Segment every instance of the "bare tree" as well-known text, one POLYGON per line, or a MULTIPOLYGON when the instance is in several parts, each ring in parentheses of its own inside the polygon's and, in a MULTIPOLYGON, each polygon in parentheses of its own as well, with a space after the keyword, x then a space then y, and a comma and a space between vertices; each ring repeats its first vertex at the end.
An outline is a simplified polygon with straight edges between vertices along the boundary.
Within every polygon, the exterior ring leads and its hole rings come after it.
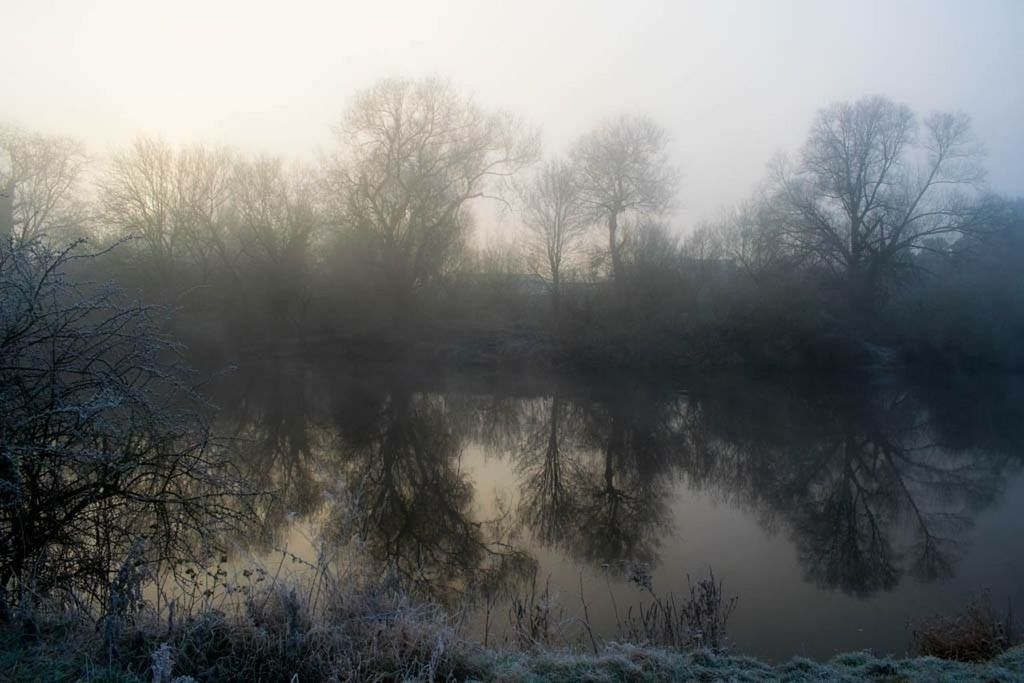
POLYGON ((146 252, 159 266, 168 267, 177 261, 198 265, 205 274, 215 259, 230 265, 236 256, 227 240, 226 218, 230 205, 235 155, 224 149, 208 150, 201 147, 175 149, 163 140, 141 137, 128 148, 113 155, 99 181, 99 201, 101 213, 107 227, 113 229, 117 236, 132 236, 138 239, 146 252))
POLYGON ((290 174, 281 159, 261 156, 251 159, 238 160, 234 169, 232 189, 232 233, 246 258, 262 263, 273 264, 285 264, 289 267, 300 267, 304 263, 316 231, 318 219, 314 203, 311 179, 300 170, 290 174))
POLYGON ((695 261, 712 261, 727 258, 729 253, 726 247, 725 236, 719 231, 719 226, 712 222, 706 221, 701 221, 694 227, 692 231, 683 238, 680 244, 680 251, 685 258, 695 261))
POLYGON ((550 282, 553 308, 556 314, 560 310, 561 284, 565 266, 584 235, 587 227, 581 196, 581 189, 573 166, 560 160, 546 163, 519 191, 522 221, 531 235, 527 248, 529 261, 536 272, 550 282))
POLYGON ((302 169, 288 170, 279 158, 257 157, 237 160, 233 171, 231 210, 225 243, 233 261, 228 265, 231 275, 240 282, 239 293, 247 299, 246 309, 266 310, 272 319, 298 321, 297 315, 308 302, 311 253, 317 235, 320 219, 315 202, 312 177, 302 169))
POLYGON ((821 266, 843 277, 854 305, 871 308, 912 264, 912 253, 929 247, 933 238, 947 239, 979 228, 981 218, 973 209, 972 197, 984 174, 978 162, 980 147, 971 140, 967 116, 940 112, 925 118, 922 132, 910 108, 877 96, 832 105, 819 113, 797 163, 778 162, 773 172, 774 192, 771 206, 780 235, 788 249, 809 263, 821 266))
POLYGON ((650 274, 664 275, 679 269, 682 254, 680 238, 665 223, 654 220, 643 220, 633 228, 634 237, 622 250, 625 263, 635 270, 642 270, 650 274))
POLYGON ((461 255, 470 223, 469 203, 474 199, 493 196, 497 182, 506 179, 536 156, 536 135, 526 134, 518 120, 505 112, 489 112, 455 91, 447 82, 432 78, 418 81, 387 79, 359 93, 346 113, 338 132, 342 152, 326 162, 325 175, 333 209, 332 221, 341 229, 360 242, 369 262, 400 301, 406 298, 416 289, 449 273, 461 255))
POLYGON ((628 214, 656 217, 669 209, 674 199, 678 178, 677 172, 669 163, 667 149, 668 137, 663 129, 648 117, 623 115, 579 139, 572 150, 572 157, 580 174, 581 194, 591 220, 607 222, 610 255, 615 282, 623 280, 622 243, 618 234, 621 219, 628 214))
POLYGON ((200 557, 217 546, 217 531, 242 525, 246 488, 209 432, 206 406, 192 389, 187 372, 173 360, 179 347, 164 334, 157 309, 124 300, 116 288, 76 286, 65 274, 72 261, 84 257, 72 247, 56 252, 36 242, 0 248, 0 401, 4 408, 0 413, 0 614, 8 600, 33 594, 63 597, 82 595, 104 603, 118 565, 128 559, 155 564, 200 557))
POLYGON ((712 224, 707 227, 708 237, 716 242, 715 247, 720 250, 721 256, 730 260, 740 269, 755 280, 777 274, 783 269, 794 265, 792 252, 786 249, 776 211, 761 188, 752 197, 737 204, 726 211, 712 224))
POLYGON ((0 126, 0 235, 9 235, 19 244, 26 244, 46 235, 53 239, 74 239, 84 220, 84 206, 78 195, 79 184, 86 162, 86 155, 81 144, 69 138, 32 133, 12 126, 0 126))
POLYGON ((199 264, 204 277, 211 268, 218 264, 231 265, 237 257, 239 247, 230 238, 229 219, 235 187, 234 180, 239 155, 225 148, 206 149, 200 145, 178 149, 175 177, 178 203, 177 229, 182 233, 182 245, 192 262, 199 264))

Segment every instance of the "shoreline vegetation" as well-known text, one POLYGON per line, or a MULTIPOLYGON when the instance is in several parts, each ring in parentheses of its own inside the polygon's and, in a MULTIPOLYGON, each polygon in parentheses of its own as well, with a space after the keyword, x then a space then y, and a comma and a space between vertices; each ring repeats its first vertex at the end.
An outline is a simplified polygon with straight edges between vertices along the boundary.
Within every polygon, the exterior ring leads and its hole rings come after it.
POLYGON ((1024 674, 1024 646, 1013 629, 1012 615, 997 613, 986 596, 977 597, 959 614, 939 616, 914 624, 914 655, 906 657, 878 656, 868 651, 839 653, 825 661, 798 657, 773 663, 735 653, 728 648, 727 623, 738 598, 726 596, 712 574, 691 585, 689 596, 658 596, 641 575, 630 579, 650 595, 649 604, 620 622, 617 638, 597 638, 587 622, 587 603, 578 616, 555 624, 559 606, 544 591, 512 596, 508 602, 506 635, 501 643, 486 645, 467 632, 465 614, 453 614, 435 604, 415 601, 386 578, 333 574, 324 566, 307 565, 313 579, 283 578, 273 567, 228 571, 223 562, 188 574, 193 590, 178 584, 179 595, 159 608, 139 598, 147 575, 130 561, 119 569, 121 595, 104 614, 36 600, 26 600, 0 626, 0 669, 6 682, 46 681, 189 683, 200 681, 442 680, 475 681, 818 681, 1018 681, 1024 674), (584 628, 567 637, 569 621, 584 628))

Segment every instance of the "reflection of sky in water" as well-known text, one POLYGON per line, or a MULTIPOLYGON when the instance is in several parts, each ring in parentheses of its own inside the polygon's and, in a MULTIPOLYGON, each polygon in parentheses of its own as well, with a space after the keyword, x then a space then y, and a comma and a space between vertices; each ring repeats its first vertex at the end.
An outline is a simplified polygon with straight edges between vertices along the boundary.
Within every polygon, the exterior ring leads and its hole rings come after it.
MULTIPOLYGON (((476 575, 476 568, 494 560, 491 527, 480 523, 504 515, 514 535, 502 537, 537 563, 538 583, 547 583, 568 617, 581 614, 580 581, 594 627, 604 636, 615 637, 615 602, 621 615, 643 595, 623 578, 622 566, 630 552, 650 558, 655 592, 686 594, 686 574, 703 579, 710 565, 728 594, 741 596, 728 630, 737 651, 775 659, 800 654, 819 657, 860 648, 900 654, 909 646, 909 619, 956 608, 982 589, 990 588, 996 605, 1024 603, 1024 544, 1017 529, 1024 516, 1024 479, 1019 474, 1019 434, 971 416, 971 412, 1011 423, 1013 400, 984 405, 928 405, 957 422, 945 430, 922 427, 925 411, 899 391, 864 398, 805 396, 741 386, 735 396, 689 399, 675 392, 652 396, 601 390, 565 399, 558 421, 563 461, 557 483, 571 491, 573 507, 560 526, 544 527, 550 497, 536 496, 554 412, 551 398, 513 398, 480 392, 446 394, 398 392, 331 382, 323 396, 316 377, 288 372, 290 381, 242 395, 255 437, 284 452, 297 442, 308 445, 297 468, 295 453, 267 468, 281 489, 298 492, 283 505, 308 511, 291 522, 279 509, 275 544, 311 561, 321 538, 363 538, 370 554, 399 556, 406 577, 425 585, 444 576, 448 591, 476 575), (912 574, 920 515, 947 549, 952 575, 921 581, 912 574), (859 547, 850 566, 838 528, 854 518, 859 547), (889 553, 880 565, 869 551, 873 527, 889 553), (937 437, 958 440, 954 451, 923 447, 937 437), (603 524, 617 537, 612 542, 593 530, 603 524), (849 487, 843 473, 854 471, 857 480, 849 487), (440 533, 429 521, 436 516, 445 525, 440 533)), ((491 636, 500 638, 508 613, 501 602, 491 617, 491 636)), ((268 555, 264 565, 274 568, 280 556, 268 555)))

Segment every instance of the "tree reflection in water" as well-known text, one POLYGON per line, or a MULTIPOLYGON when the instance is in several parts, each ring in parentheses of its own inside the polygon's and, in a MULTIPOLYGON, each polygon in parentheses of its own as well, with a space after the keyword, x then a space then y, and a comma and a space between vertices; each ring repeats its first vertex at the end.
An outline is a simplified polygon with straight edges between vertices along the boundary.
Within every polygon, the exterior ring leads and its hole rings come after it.
POLYGON ((262 532, 258 537, 244 537, 237 540, 254 550, 266 552, 283 544, 288 522, 292 517, 308 518, 318 511, 324 496, 324 481, 319 472, 329 464, 332 453, 328 445, 329 436, 319 425, 314 403, 310 399, 312 374, 310 368, 294 361, 260 364, 257 372, 231 373, 220 388, 219 405, 223 429, 232 437, 239 462, 260 489, 275 494, 264 498, 257 512, 261 517, 257 526, 262 532))
POLYGON ((480 520, 473 517, 474 489, 460 463, 465 438, 450 428, 449 407, 442 396, 416 395, 402 389, 389 393, 379 404, 378 417, 360 433, 342 434, 340 478, 348 491, 338 499, 348 502, 334 508, 326 533, 349 529, 372 559, 396 573, 409 590, 446 600, 472 589, 492 589, 525 573, 532 562, 511 544, 511 527, 506 519, 480 520))
POLYGON ((910 387, 893 382, 854 387, 849 382, 824 388, 730 380, 693 383, 684 391, 672 387, 545 381, 505 390, 501 380, 452 388, 449 379, 385 373, 366 378, 350 370, 280 366, 261 389, 257 380, 221 404, 236 406, 224 418, 253 445, 240 458, 279 498, 265 519, 280 535, 288 511, 317 524, 321 540, 358 544, 374 564, 393 573, 406 589, 447 602, 480 590, 491 593, 516 585, 535 565, 530 553, 544 546, 592 567, 620 569, 632 562, 658 563, 660 546, 671 533, 671 502, 690 489, 713 491, 757 515, 764 527, 790 536, 806 578, 820 587, 862 597, 893 589, 907 576, 925 582, 952 575, 963 552, 973 518, 997 499, 1006 475, 1020 466, 1022 436, 1013 383, 984 387, 985 411, 956 403, 978 397, 963 388, 910 387), (483 519, 462 454, 473 442, 515 465, 514 505, 494 519, 483 519), (993 414, 1004 416, 1006 425, 974 424, 993 414))
POLYGON ((423 597, 447 603, 482 590, 494 594, 525 576, 533 566, 532 558, 513 544, 515 527, 509 518, 480 519, 473 514, 474 486, 461 465, 466 436, 454 427, 458 419, 448 401, 440 395, 415 393, 403 382, 369 383, 350 378, 331 378, 311 373, 297 376, 291 368, 282 375, 275 372, 262 387, 243 386, 243 395, 234 403, 238 409, 225 412, 225 421, 239 437, 239 458, 263 487, 277 494, 263 519, 268 528, 263 551, 279 545, 290 521, 302 521, 314 526, 317 543, 342 555, 355 548, 381 575, 390 574, 402 589, 423 597))
POLYGON ((678 472, 678 435, 670 428, 670 402, 650 400, 630 391, 602 401, 566 400, 562 395, 526 403, 523 409, 530 415, 515 453, 521 474, 519 520, 543 544, 559 547, 584 562, 620 570, 628 562, 653 563, 657 558, 657 548, 669 526, 668 504, 673 476, 678 472))
POLYGON ((820 586, 862 596, 895 587, 906 572, 925 582, 950 575, 964 542, 964 533, 976 512, 993 503, 1009 468, 1020 463, 1015 455, 966 447, 946 448, 927 407, 908 390, 882 385, 864 393, 781 394, 776 386, 768 389, 745 387, 742 392, 706 393, 697 398, 708 456, 699 478, 707 484, 730 488, 733 496, 759 512, 763 520, 783 525, 792 536, 806 577, 820 586))

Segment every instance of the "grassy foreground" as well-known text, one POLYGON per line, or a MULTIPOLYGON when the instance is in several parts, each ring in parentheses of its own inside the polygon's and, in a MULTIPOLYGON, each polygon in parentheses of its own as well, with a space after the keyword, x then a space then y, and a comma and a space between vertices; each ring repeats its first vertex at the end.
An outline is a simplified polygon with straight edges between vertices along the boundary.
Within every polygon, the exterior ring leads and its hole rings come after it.
POLYGON ((253 593, 234 606, 205 607, 186 617, 142 611, 98 618, 65 609, 14 614, 0 627, 0 681, 56 681, 184 683, 203 681, 347 681, 351 680, 644 681, 692 680, 711 681, 1024 681, 1024 646, 1013 647, 984 662, 963 662, 924 657, 901 659, 880 658, 866 652, 843 653, 824 663, 798 657, 781 664, 768 664, 753 658, 701 650, 684 651, 612 642, 596 644, 588 654, 566 646, 530 646, 510 649, 488 648, 460 634, 456 624, 438 607, 413 603, 396 594, 347 592, 330 595, 315 609, 293 589, 253 593))
POLYGON ((266 661, 267 674, 250 679, 246 673, 191 677, 187 674, 161 677, 158 672, 102 665, 67 650, 60 642, 45 642, 26 646, 5 633, 0 651, 0 681, 124 681, 161 681, 222 680, 309 681, 320 680, 487 680, 510 681, 793 681, 1024 681, 1024 647, 1016 647, 986 663, 966 663, 927 657, 900 659, 879 658, 865 652, 843 653, 824 663, 799 657, 775 666, 752 658, 701 651, 684 653, 627 645, 609 645, 599 656, 553 652, 531 653, 503 653, 491 650, 457 653, 457 661, 438 650, 435 668, 428 659, 418 673, 409 670, 407 664, 397 661, 376 671, 324 671, 314 675, 277 678, 269 672, 279 667, 266 661))

